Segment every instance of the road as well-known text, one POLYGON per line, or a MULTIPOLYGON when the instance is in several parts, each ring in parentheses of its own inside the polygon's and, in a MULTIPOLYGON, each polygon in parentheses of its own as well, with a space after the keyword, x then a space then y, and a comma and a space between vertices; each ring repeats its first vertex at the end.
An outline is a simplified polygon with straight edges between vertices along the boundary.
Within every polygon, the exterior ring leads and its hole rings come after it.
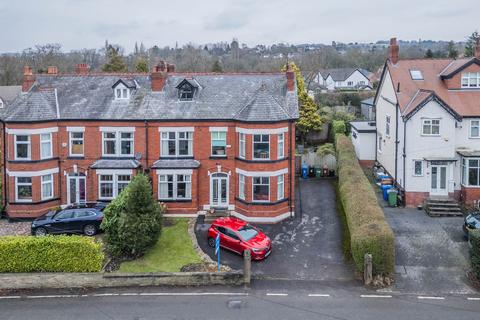
POLYGON ((377 292, 358 287, 308 283, 304 285, 276 282, 274 283, 257 283, 252 289, 222 287, 212 288, 153 288, 114 290, 62 294, 57 292, 19 296, 12 295, 0 297, 0 320, 63 319, 126 319, 130 320, 153 319, 319 319, 454 319, 478 319, 480 312, 480 295, 424 296, 408 295, 392 292, 377 292))

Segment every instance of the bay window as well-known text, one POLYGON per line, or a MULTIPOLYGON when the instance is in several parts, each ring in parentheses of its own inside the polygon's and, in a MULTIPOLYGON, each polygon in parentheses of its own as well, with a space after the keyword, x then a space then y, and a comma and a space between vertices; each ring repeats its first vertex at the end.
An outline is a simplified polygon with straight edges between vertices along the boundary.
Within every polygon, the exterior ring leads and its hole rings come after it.
POLYGON ((53 177, 52 173, 47 175, 41 176, 41 200, 45 200, 53 198, 53 177))
POLYGON ((182 131, 180 132, 161 132, 161 156, 164 157, 193 156, 193 132, 182 131))
POLYGON ((284 198, 284 184, 285 186, 284 179, 284 175, 282 174, 277 177, 277 200, 280 200, 284 198))
POLYGON ((52 135, 51 133, 47 133, 45 134, 40 134, 40 153, 41 159, 45 159, 53 157, 52 156, 52 135))
POLYGON ((84 154, 84 132, 69 132, 70 136, 70 156, 83 156, 84 154))
POLYGON ((161 174, 157 177, 159 178, 158 197, 161 200, 182 200, 191 199, 191 174, 161 174))
POLYGON ((462 158, 461 169, 462 169, 461 176, 461 183, 465 186, 480 187, 480 158, 462 158))
POLYGON ((32 178, 30 177, 16 177, 16 184, 15 188, 16 194, 16 201, 19 202, 31 202, 32 200, 32 178))
POLYGON ((212 131, 211 134, 211 155, 214 156, 226 156, 226 138, 227 132, 223 131, 212 131))
POLYGON ((270 198, 270 177, 252 177, 253 195, 253 201, 262 202, 269 202, 270 198))
POLYGON ((110 131, 108 132, 103 132, 103 151, 102 149, 103 156, 133 156, 134 150, 134 136, 133 132, 110 131))
POLYGON ((439 135, 440 133, 440 120, 438 119, 425 119, 423 120, 422 129, 422 134, 425 135, 439 135))
POLYGON ((239 179, 239 197, 240 199, 245 200, 245 175, 241 174, 238 175, 239 179))
POLYGON ((112 199, 119 195, 122 190, 127 186, 131 179, 131 175, 127 174, 99 174, 99 199, 108 200, 112 199))
POLYGON ((254 134, 253 137, 253 159, 261 159, 265 160, 270 158, 269 151, 270 153, 270 147, 269 143, 270 143, 268 134, 254 134))
POLYGON ((246 143, 245 134, 243 133, 239 133, 239 157, 244 159, 246 156, 246 143))
POLYGON ((15 135, 14 138, 15 142, 14 144, 15 150, 14 152, 15 156, 15 160, 30 160, 31 156, 31 152, 30 135, 15 135))
POLYGON ((285 134, 283 133, 281 133, 277 135, 277 158, 279 159, 284 158, 285 154, 284 149, 284 140, 285 134))

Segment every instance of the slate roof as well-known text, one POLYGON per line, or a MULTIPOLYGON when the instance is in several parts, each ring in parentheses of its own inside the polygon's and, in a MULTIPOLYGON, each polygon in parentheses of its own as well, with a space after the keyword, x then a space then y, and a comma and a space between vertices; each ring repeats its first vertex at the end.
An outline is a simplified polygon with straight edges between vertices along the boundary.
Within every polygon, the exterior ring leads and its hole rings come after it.
POLYGON ((189 168, 197 168, 200 166, 200 162, 196 160, 190 159, 168 159, 162 160, 164 159, 160 160, 157 160, 157 161, 153 163, 152 168, 159 169, 170 169, 189 168))
POLYGON ((99 160, 98 160, 93 164, 91 166, 92 169, 134 169, 139 167, 140 166, 140 162, 136 160, 130 159, 101 159, 99 160))
POLYGON ((374 97, 369 97, 371 98, 368 98, 364 100, 361 101, 361 104, 364 104, 372 106, 374 105, 374 97))
POLYGON ((320 70, 319 72, 324 79, 327 79, 329 75, 331 76, 334 81, 344 81, 352 74, 357 70, 364 75, 368 80, 368 76, 369 72, 367 70, 356 68, 339 68, 335 69, 330 69, 320 70))
POLYGON ((0 97, 4 102, 8 104, 9 103, 17 97, 20 93, 21 92, 22 86, 0 86, 0 97))
POLYGON ((149 74, 116 74, 62 75, 36 75, 36 81, 29 93, 24 94, 9 106, 3 117, 6 122, 53 120, 57 119, 68 120, 216 120, 233 120, 257 122, 266 121, 280 121, 298 118, 298 101, 296 91, 286 91, 286 77, 284 73, 266 74, 169 74, 163 92, 152 92, 149 74), (192 79, 200 85, 193 101, 179 101, 177 85, 185 79, 192 79), (129 100, 114 100, 114 93, 112 87, 119 79, 126 82, 135 81, 136 85, 129 100), (265 93, 258 93, 263 85, 265 93))

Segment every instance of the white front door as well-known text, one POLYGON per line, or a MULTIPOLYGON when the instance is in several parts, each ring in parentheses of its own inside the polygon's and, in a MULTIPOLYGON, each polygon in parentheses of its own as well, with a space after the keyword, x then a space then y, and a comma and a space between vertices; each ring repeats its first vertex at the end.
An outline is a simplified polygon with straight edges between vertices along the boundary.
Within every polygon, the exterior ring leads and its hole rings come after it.
POLYGON ((431 189, 430 194, 433 195, 445 196, 448 195, 447 172, 447 166, 445 165, 432 165, 431 168, 431 189))
POLYGON ((215 173, 211 175, 210 198, 210 203, 211 207, 228 207, 228 198, 229 182, 228 175, 224 173, 215 173))
POLYGON ((81 203, 85 203, 86 201, 86 177, 84 176, 68 176, 67 200, 68 204, 81 203))

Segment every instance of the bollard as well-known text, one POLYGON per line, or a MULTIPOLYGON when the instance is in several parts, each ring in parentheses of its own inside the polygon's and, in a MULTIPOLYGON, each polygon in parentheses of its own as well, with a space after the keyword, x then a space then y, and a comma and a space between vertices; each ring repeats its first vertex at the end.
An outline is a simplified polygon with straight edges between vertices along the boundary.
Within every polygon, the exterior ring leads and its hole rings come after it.
POLYGON ((244 284, 247 286, 249 286, 251 281, 251 254, 250 250, 244 250, 244 284))
POLYGON ((364 257, 364 283, 365 285, 369 285, 371 284, 373 279, 372 274, 372 255, 367 253, 366 253, 364 257))

